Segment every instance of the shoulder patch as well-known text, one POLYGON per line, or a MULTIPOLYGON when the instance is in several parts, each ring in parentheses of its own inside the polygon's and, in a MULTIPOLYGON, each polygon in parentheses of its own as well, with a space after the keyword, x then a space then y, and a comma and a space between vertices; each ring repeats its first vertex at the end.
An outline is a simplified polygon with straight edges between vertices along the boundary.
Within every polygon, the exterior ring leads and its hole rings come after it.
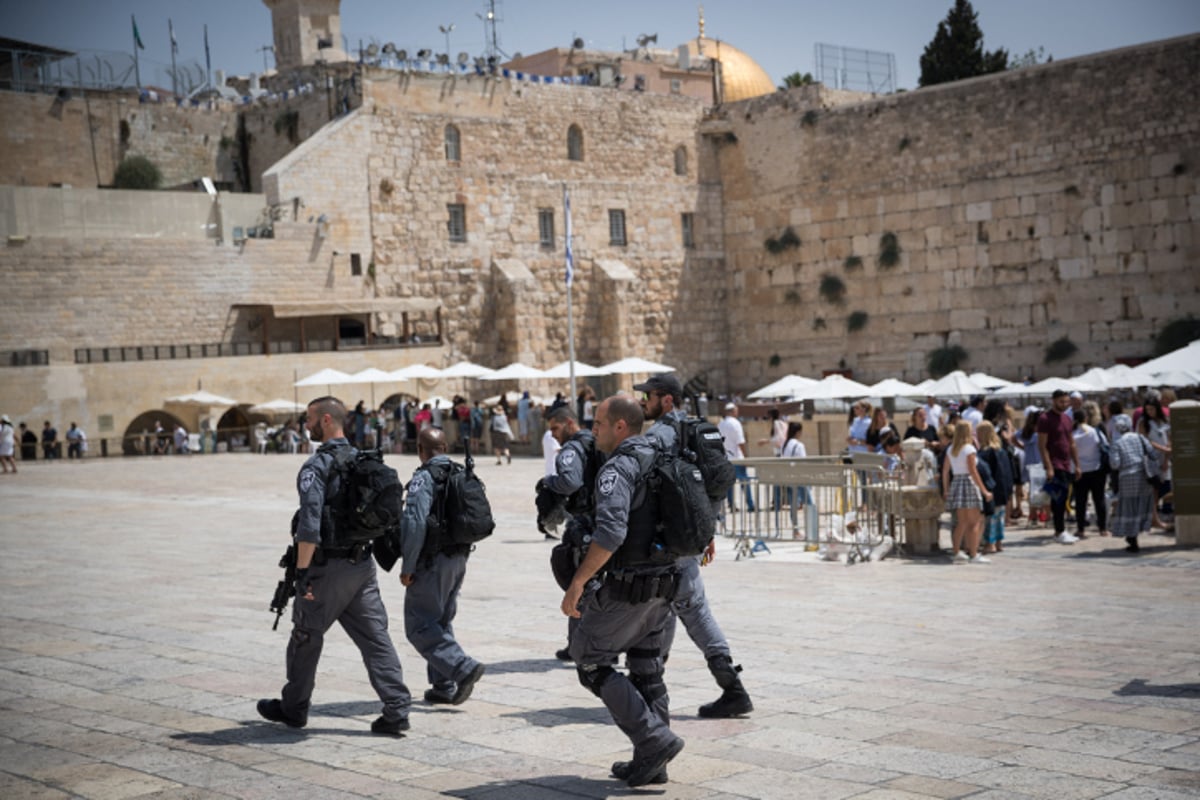
POLYGON ((599 478, 598 483, 598 492, 602 495, 606 496, 611 494, 615 486, 618 477, 615 469, 606 470, 599 478))
POLYGON ((573 463, 576 456, 576 452, 574 448, 564 448, 561 452, 560 456, 563 467, 569 468, 573 463))
POLYGON ((306 492, 310 489, 316 477, 315 471, 311 467, 307 467, 302 470, 299 481, 299 486, 301 491, 306 492))

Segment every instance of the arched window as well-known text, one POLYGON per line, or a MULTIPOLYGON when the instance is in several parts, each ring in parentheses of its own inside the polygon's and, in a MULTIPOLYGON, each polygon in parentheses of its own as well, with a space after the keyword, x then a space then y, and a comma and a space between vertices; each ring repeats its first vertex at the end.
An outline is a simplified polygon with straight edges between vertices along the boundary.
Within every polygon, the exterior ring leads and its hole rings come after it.
POLYGON ((674 170, 676 175, 682 176, 686 176, 688 172, 687 155, 686 147, 678 146, 674 153, 674 170))
POLYGON ((451 124, 446 126, 444 131, 445 147, 445 153, 447 161, 461 161, 461 138, 459 129, 455 126, 451 124))
POLYGON ((579 126, 574 124, 569 127, 567 137, 568 159, 574 161, 583 161, 583 136, 582 131, 579 126))

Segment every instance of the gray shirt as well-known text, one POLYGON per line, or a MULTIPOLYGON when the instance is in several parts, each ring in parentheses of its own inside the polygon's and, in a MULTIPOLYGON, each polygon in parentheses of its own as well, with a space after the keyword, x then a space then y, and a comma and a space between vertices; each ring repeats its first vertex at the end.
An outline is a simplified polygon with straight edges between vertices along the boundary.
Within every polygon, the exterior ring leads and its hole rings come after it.
POLYGON ((581 430, 574 434, 562 447, 555 458, 555 474, 545 477, 543 481, 545 488, 568 498, 583 487, 588 450, 594 437, 590 431, 581 430))
POLYGON ((677 441, 678 435, 676 426, 687 420, 687 414, 682 409, 675 409, 661 416, 646 432, 646 436, 658 439, 664 451, 673 454, 677 453, 677 441))
POLYGON ((598 546, 611 552, 618 550, 627 537, 629 516, 637 485, 637 478, 641 471, 639 456, 646 461, 653 457, 654 446, 645 435, 640 435, 626 438, 610 456, 598 473, 596 483, 595 529, 592 534, 593 540, 598 546))
POLYGON ((295 535, 296 540, 316 544, 322 544, 320 535, 322 514, 327 496, 335 494, 338 488, 338 476, 332 469, 334 461, 334 451, 342 447, 351 447, 346 437, 338 437, 323 443, 304 464, 297 477, 297 486, 300 502, 295 535))
POLYGON ((427 468, 442 464, 449 465, 450 459, 445 454, 438 454, 429 459, 426 463, 417 469, 408 485, 404 509, 401 520, 401 554, 402 560, 401 573, 408 575, 416 572, 425 542, 428 520, 434 498, 436 485, 433 477, 427 468))

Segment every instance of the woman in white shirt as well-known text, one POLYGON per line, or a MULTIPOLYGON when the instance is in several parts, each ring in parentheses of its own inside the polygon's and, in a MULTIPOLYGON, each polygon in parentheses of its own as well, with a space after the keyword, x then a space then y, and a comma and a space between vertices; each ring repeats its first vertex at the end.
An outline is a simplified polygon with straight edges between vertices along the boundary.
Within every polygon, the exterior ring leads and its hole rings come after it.
POLYGON ((955 426, 953 440, 943 463, 942 478, 946 510, 957 510, 956 523, 952 538, 955 561, 969 561, 973 563, 990 563, 990 559, 978 553, 982 532, 982 511, 984 499, 991 499, 991 492, 987 490, 977 469, 976 449, 972 443, 972 427, 968 421, 960 419, 955 426), (962 550, 965 542, 966 552, 962 550))
POLYGON ((1081 476, 1074 482, 1073 493, 1078 539, 1086 538, 1087 504, 1090 495, 1094 506, 1100 535, 1107 536, 1107 505, 1104 494, 1108 471, 1102 463, 1102 449, 1107 449, 1108 443, 1100 429, 1099 408, 1096 403, 1090 401, 1083 404, 1082 409, 1074 412, 1075 422, 1073 433, 1081 476))
MULTIPOLYGON (((806 448, 801 439, 801 435, 803 427, 801 422, 797 421, 787 423, 786 440, 779 454, 781 458, 807 458, 806 448)), ((788 489, 789 498, 791 509, 791 521, 793 529, 793 539, 801 538, 801 533, 798 522, 798 510, 811 505, 812 499, 807 487, 801 486, 795 486, 788 489)), ((809 530, 809 536, 815 540, 816 530, 809 530)), ((806 513, 806 524, 809 517, 806 513)), ((815 520, 815 514, 811 517, 815 520)))

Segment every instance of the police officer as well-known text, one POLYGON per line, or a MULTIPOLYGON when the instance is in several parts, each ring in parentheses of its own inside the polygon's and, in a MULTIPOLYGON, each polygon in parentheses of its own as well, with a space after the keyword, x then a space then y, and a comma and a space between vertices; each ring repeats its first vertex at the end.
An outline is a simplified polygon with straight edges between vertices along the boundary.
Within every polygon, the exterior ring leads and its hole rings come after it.
MULTIPOLYGON (((580 427, 576 413, 567 406, 561 406, 547 415, 547 425, 552 435, 562 446, 555 459, 555 473, 540 480, 538 484, 539 510, 564 498, 565 512, 571 516, 563 535, 563 546, 575 552, 581 551, 586 537, 590 535, 594 504, 594 488, 595 478, 605 457, 596 449, 593 432, 580 427), (545 502, 546 494, 556 499, 545 502)), ((571 659, 569 648, 562 648, 556 652, 556 658, 566 661, 571 659)), ((576 625, 575 618, 568 617, 568 643, 576 625)))
POLYGON ((565 615, 580 619, 569 646, 581 683, 601 699, 617 725, 634 744, 633 760, 613 763, 612 774, 632 787, 667 781, 665 765, 683 749, 684 741, 670 730, 667 689, 663 679, 663 631, 678 575, 674 561, 655 556, 663 550, 655 541, 656 504, 647 500, 645 483, 637 479, 654 461, 655 451, 649 440, 640 435, 644 417, 638 404, 629 397, 611 396, 595 411, 593 430, 598 448, 609 455, 596 480, 595 528, 584 558, 566 591, 560 607, 565 615), (614 669, 622 652, 626 654, 628 677, 614 669))
POLYGON ((409 483, 401 525, 401 584, 406 587, 404 611, 405 630, 408 640, 427 662, 427 674, 432 687, 423 694, 428 703, 460 705, 469 698, 475 685, 485 672, 485 666, 467 655, 455 640, 452 624, 457 611, 457 600, 465 575, 470 545, 453 546, 430 552, 426 544, 431 525, 439 524, 434 512, 434 504, 451 468, 444 432, 439 428, 427 427, 418 434, 417 445, 420 464, 409 483))
POLYGON ((340 400, 322 396, 307 406, 306 425, 313 441, 323 443, 301 468, 297 481, 301 505, 295 519, 296 573, 296 597, 293 610, 293 629, 287 649, 287 680, 280 699, 262 699, 256 706, 261 717, 299 729, 306 725, 325 633, 336 622, 341 624, 361 652, 371 684, 383 702, 383 714, 371 724, 372 732, 396 736, 409 728, 410 693, 404 682, 400 661, 388 631, 388 615, 381 599, 369 545, 338 549, 336 524, 326 504, 338 494, 340 479, 333 467, 335 451, 351 447, 343 432, 348 412, 340 400))
MULTIPOLYGON (((699 716, 709 718, 724 718, 747 714, 753 710, 753 704, 740 679, 741 666, 733 664, 729 645, 709 607, 699 566, 715 557, 716 547, 713 539, 702 556, 687 556, 679 560, 680 588, 670 607, 674 613, 668 622, 665 633, 664 653, 669 653, 675 633, 676 617, 683 622, 689 636, 705 655, 709 670, 723 693, 718 699, 699 708, 699 716)), ((635 391, 644 392, 642 406, 646 419, 656 421, 647 432, 647 436, 658 440, 665 451, 678 454, 678 427, 687 417, 681 409, 682 388, 677 378, 670 374, 661 374, 633 387, 635 391)))

